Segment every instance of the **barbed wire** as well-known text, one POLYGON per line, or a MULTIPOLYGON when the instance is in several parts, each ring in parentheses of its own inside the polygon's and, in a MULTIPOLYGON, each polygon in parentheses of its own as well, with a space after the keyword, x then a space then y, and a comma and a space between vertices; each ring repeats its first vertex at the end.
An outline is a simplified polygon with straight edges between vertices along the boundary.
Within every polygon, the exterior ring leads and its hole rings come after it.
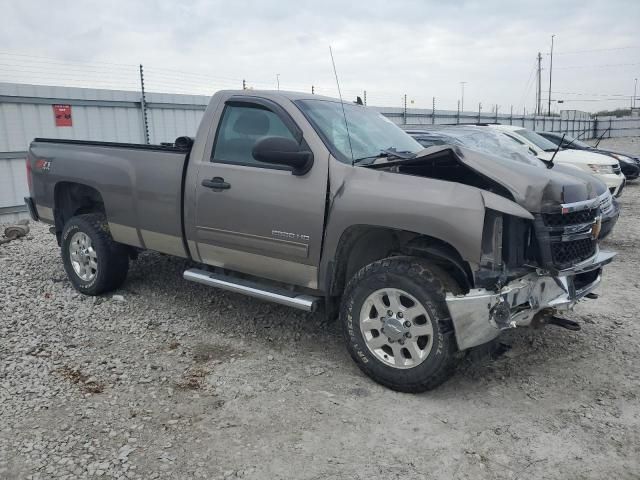
MULTIPOLYGON (((0 52, 0 82, 116 90, 140 91, 139 65, 121 63, 73 61, 8 52, 0 52)), ((195 72, 150 65, 144 66, 145 90, 150 93, 197 95, 209 96, 221 89, 276 89, 279 83, 280 89, 306 92, 331 97, 338 97, 338 90, 335 85, 328 84, 304 83, 283 79, 268 81, 263 79, 243 78, 237 75, 224 76, 216 72, 195 72)), ((416 94, 376 90, 345 85, 342 89, 344 101, 355 101, 358 96, 367 104, 382 107, 402 107, 432 110, 436 99, 425 93, 416 94)), ((557 95, 564 95, 563 102, 607 102, 627 105, 633 96, 621 94, 566 92, 552 92, 557 95)), ((534 66, 531 70, 515 111, 524 111, 534 100, 526 100, 531 90, 534 66)), ((457 110, 456 100, 447 104, 435 104, 437 110, 457 110)), ((495 111, 496 105, 486 103, 482 110, 495 111)), ((472 108, 467 108, 468 113, 477 110, 477 104, 472 108)), ((508 112, 513 106, 500 109, 508 112)), ((579 66, 569 66, 565 68, 576 68, 579 66)))

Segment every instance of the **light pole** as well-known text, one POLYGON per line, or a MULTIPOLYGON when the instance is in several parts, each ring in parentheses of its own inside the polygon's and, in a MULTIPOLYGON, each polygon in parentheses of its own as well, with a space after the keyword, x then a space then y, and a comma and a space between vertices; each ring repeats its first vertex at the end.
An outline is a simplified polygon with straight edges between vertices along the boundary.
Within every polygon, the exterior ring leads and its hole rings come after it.
POLYGON ((276 74, 277 84, 277 90, 280 90, 280 84, 279 80, 280 74, 278 74, 280 73, 276 74))
POLYGON ((464 112, 464 87, 467 82, 463 81, 464 82, 460 82, 461 88, 461 112, 464 112))
POLYGON ((551 93, 552 77, 553 57, 553 53, 554 39, 555 35, 552 35, 551 38, 550 64, 549 83, 548 104, 548 109, 549 117, 551 114, 551 93))
POLYGON ((634 83, 634 95, 632 105, 633 108, 635 108, 636 104, 637 88, 638 78, 635 78, 634 83))

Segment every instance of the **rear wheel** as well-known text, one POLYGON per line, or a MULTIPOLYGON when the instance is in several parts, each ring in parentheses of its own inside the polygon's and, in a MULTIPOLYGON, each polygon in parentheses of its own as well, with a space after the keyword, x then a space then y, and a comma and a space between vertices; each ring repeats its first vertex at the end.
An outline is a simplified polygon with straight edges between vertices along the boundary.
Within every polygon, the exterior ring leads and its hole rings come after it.
POLYGON ((455 282, 446 272, 422 259, 411 257, 392 257, 369 264, 360 270, 349 283, 345 291, 341 313, 341 318, 349 352, 360 368, 375 381, 395 390, 406 392, 419 392, 435 388, 451 376, 455 368, 455 355, 457 351, 452 325, 445 300, 446 291, 458 293, 460 289, 455 282))
POLYGON ((113 290, 121 286, 126 278, 129 263, 127 247, 114 241, 109 232, 108 225, 104 216, 100 214, 86 214, 71 218, 64 227, 62 235, 61 251, 64 267, 68 277, 75 289, 82 293, 89 295, 96 295, 113 290))

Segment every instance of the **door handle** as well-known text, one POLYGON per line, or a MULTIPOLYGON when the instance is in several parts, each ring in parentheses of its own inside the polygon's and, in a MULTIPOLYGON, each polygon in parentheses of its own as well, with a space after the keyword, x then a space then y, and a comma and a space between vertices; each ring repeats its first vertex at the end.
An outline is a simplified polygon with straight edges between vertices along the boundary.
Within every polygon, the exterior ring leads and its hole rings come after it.
POLYGON ((219 177, 215 177, 211 180, 205 179, 201 181, 202 186, 216 190, 221 190, 228 189, 232 186, 229 183, 225 182, 223 178, 219 177))

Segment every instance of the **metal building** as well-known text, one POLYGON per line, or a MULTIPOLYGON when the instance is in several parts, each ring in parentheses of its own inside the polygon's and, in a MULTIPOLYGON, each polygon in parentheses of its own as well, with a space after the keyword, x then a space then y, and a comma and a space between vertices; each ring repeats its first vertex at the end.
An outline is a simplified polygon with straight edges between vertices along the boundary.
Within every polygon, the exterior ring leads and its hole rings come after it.
MULTIPOLYGON (((8 223, 27 216, 23 200, 28 193, 24 160, 29 143, 36 137, 140 143, 144 143, 145 137, 140 92, 33 85, 0 83, 0 223, 8 223), (56 126, 55 104, 67 107, 70 112, 70 126, 56 126)), ((181 135, 194 135, 209 98, 204 96, 152 93, 148 93, 146 97, 147 119, 150 143, 169 142, 181 135)))
MULTIPOLYGON (((146 121, 145 125, 140 92, 130 91, 0 83, 0 223, 8 223, 27 216, 23 199, 28 193, 24 160, 29 143, 36 137, 123 142, 144 143, 148 134, 150 143, 171 142, 178 136, 195 134, 209 97, 192 95, 147 93, 145 105, 146 121)), ((521 126, 535 130, 563 132, 587 138, 606 133, 606 137, 640 135, 640 117, 594 119, 574 111, 562 111, 560 117, 528 116, 520 114, 483 111, 479 105, 478 112, 435 110, 435 98, 432 109, 404 108, 377 108, 381 113, 397 124, 405 127, 444 123, 496 122, 521 126)))

